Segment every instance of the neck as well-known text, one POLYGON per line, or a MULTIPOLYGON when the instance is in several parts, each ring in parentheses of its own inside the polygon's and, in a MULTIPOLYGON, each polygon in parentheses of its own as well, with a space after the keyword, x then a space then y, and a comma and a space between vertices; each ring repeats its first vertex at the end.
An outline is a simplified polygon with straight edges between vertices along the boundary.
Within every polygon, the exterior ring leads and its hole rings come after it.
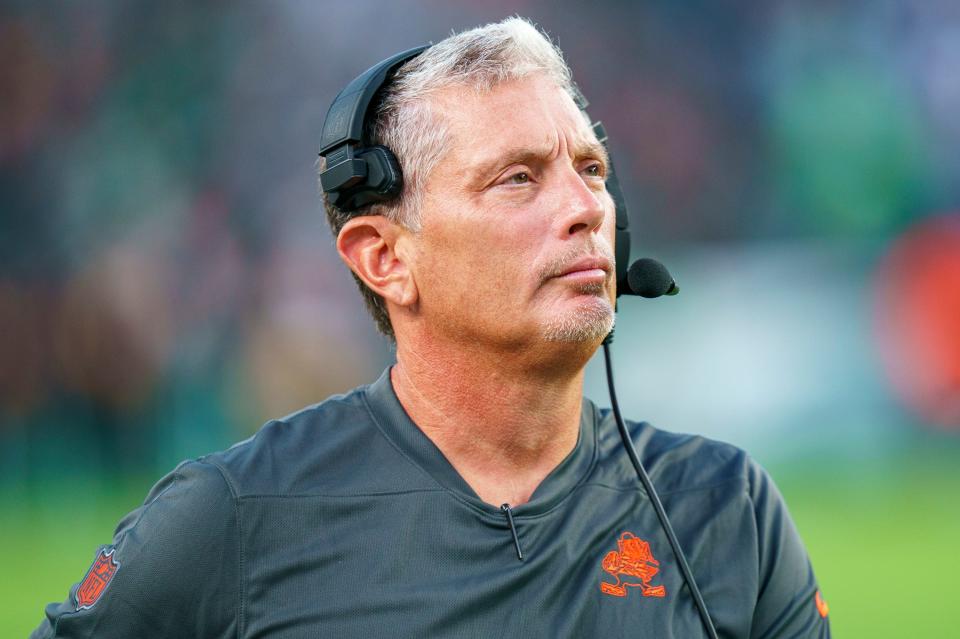
POLYGON ((596 345, 547 345, 555 356, 532 355, 532 349, 514 349, 492 353, 462 344, 447 344, 433 337, 427 340, 398 339, 397 362, 391 373, 391 381, 401 403, 414 422, 433 442, 482 500, 496 506, 506 502, 514 506, 527 502, 538 485, 575 448, 579 432, 584 367, 596 345))

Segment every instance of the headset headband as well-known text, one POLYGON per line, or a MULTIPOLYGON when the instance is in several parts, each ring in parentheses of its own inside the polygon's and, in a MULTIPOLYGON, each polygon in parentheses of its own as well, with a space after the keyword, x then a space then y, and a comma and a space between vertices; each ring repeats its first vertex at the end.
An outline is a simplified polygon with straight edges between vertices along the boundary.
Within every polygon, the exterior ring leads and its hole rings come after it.
POLYGON ((415 57, 430 45, 423 45, 395 55, 375 65, 348 84, 336 97, 327 114, 322 130, 319 154, 325 158, 326 166, 320 177, 321 187, 328 195, 333 205, 344 211, 353 211, 365 205, 380 201, 386 201, 398 195, 402 189, 402 177, 396 157, 385 146, 367 146, 364 136, 367 120, 376 106, 372 104, 374 98, 393 72, 406 61, 415 57))

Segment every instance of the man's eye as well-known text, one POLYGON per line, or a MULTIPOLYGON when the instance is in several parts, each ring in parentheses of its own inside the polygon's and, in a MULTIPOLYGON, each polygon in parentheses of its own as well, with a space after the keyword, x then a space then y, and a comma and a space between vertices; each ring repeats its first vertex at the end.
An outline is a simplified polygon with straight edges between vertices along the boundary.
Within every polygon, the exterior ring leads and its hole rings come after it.
POLYGON ((510 176, 507 181, 514 184, 525 184, 529 182, 529 174, 525 172, 521 172, 510 176))
POLYGON ((602 177, 603 175, 602 167, 598 164, 591 164, 585 169, 586 175, 593 177, 602 177))

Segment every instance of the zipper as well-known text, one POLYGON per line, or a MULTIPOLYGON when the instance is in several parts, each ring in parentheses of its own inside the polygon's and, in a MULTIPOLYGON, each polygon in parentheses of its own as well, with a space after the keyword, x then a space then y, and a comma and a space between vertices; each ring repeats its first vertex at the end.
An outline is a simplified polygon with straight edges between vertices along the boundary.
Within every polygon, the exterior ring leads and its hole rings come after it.
POLYGON ((513 512, 509 503, 505 503, 501 505, 501 510, 506 516, 508 525, 511 532, 517 555, 519 561, 523 561, 523 555, 513 516, 513 512))

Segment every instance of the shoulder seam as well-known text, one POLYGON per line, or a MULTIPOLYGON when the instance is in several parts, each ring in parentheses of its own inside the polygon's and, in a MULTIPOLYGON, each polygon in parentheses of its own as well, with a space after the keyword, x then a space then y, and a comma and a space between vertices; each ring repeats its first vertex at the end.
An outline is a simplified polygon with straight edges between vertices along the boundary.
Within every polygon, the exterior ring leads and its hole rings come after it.
POLYGON ((745 483, 747 482, 747 478, 740 475, 735 475, 726 478, 717 480, 707 484, 671 490, 658 491, 658 494, 665 495, 670 495, 679 494, 687 492, 693 492, 703 490, 709 490, 733 482, 741 481, 745 483))
POLYGON ((242 501, 268 499, 308 499, 312 498, 329 499, 340 499, 388 497, 400 496, 413 494, 434 493, 447 493, 448 491, 441 487, 431 488, 376 492, 363 492, 344 494, 311 493, 307 494, 302 493, 285 495, 283 494, 247 494, 237 497, 237 501, 242 501))
POLYGON ((236 639, 242 638, 245 619, 245 561, 243 543, 243 529, 240 508, 240 499, 234 484, 229 477, 225 469, 219 464, 211 459, 204 457, 197 460, 197 463, 202 463, 214 467, 227 486, 233 499, 237 530, 238 576, 238 594, 236 628, 236 639))
POLYGON ((219 463, 213 459, 211 455, 207 455, 196 459, 196 463, 207 465, 216 469, 228 488, 233 498, 237 500, 239 493, 234 483, 229 476, 225 468, 219 463))
MULTIPOLYGON (((706 484, 671 490, 663 490, 657 489, 657 494, 662 496, 680 494, 687 492, 693 492, 713 489, 734 481, 746 481, 746 478, 738 475, 719 480, 706 484)), ((589 486, 599 487, 619 492, 632 492, 643 488, 638 482, 635 486, 615 486, 597 481, 592 481, 585 484, 584 487, 589 486)))

